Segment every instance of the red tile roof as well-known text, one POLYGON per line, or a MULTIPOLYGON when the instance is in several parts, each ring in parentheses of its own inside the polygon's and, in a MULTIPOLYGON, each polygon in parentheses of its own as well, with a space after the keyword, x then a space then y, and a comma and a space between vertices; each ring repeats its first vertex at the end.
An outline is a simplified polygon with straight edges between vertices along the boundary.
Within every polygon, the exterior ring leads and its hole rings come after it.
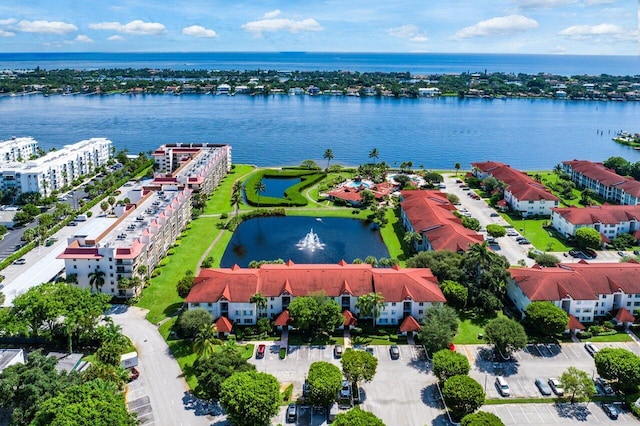
POLYGON ((640 182, 633 179, 626 178, 619 175, 614 171, 605 167, 602 163, 583 160, 574 160, 570 161, 564 161, 563 164, 570 166, 573 170, 575 172, 583 175, 606 186, 621 188, 627 193, 636 197, 640 197, 640 182))
POLYGON ((327 192, 329 196, 351 202, 358 202, 362 199, 360 192, 364 190, 368 190, 372 192, 375 198, 379 200, 395 191, 396 187, 388 182, 382 182, 384 183, 375 184, 368 188, 363 185, 357 188, 343 186, 327 192))
POLYGON ((613 205, 605 204, 600 206, 580 207, 553 208, 552 211, 560 216, 573 225, 592 225, 597 223, 614 225, 633 220, 640 221, 640 205, 613 205))
POLYGON ((569 313, 569 317, 568 328, 571 330, 585 330, 586 328, 574 315, 570 314, 569 313))
POLYGON ((356 318, 350 310, 344 310, 342 314, 344 318, 344 322, 343 325, 346 326, 356 326, 357 324, 357 320, 356 318))
POLYGON ((265 297, 277 297, 285 293, 295 296, 306 296, 313 293, 323 292, 330 297, 337 297, 343 294, 347 294, 358 297, 375 291, 382 294, 387 302, 401 301, 408 297, 419 302, 445 302, 444 297, 437 284, 437 280, 428 268, 405 269, 395 268, 373 268, 367 264, 349 264, 343 261, 337 264, 296 264, 290 261, 283 265, 279 264, 263 265, 259 268, 241 268, 236 265, 229 269, 203 269, 195 280, 194 285, 186 300, 187 303, 207 303, 216 302, 222 299, 232 302, 248 303, 251 296, 259 292, 265 297))
POLYGON ((411 316, 407 316, 402 322, 400 326, 400 331, 403 332, 415 332, 420 331, 421 327, 417 320, 411 316))
POLYGON ((215 321, 215 325, 218 332, 225 333, 229 333, 231 332, 233 327, 233 323, 226 317, 225 316, 221 316, 215 321))
POLYGON ((569 297, 575 300, 598 300, 600 294, 610 294, 621 291, 627 294, 640 294, 640 282, 637 278, 640 274, 640 264, 631 262, 625 263, 588 263, 583 261, 575 264, 561 264, 557 267, 543 268, 509 268, 512 278, 530 301, 557 301, 569 297))
POLYGON ((290 317, 289 312, 288 310, 283 310, 277 317, 274 322, 275 327, 276 326, 286 326, 290 324, 292 320, 290 317))
POLYGON ((634 316, 625 308, 619 308, 615 316, 616 321, 619 323, 623 323, 627 322, 631 323, 635 322, 635 316, 634 316))
POLYGON ((462 226, 462 221, 452 214, 456 207, 446 199, 446 195, 439 191, 410 190, 401 192, 403 200, 401 207, 415 231, 423 235, 436 251, 445 250, 456 252, 468 250, 469 245, 483 242, 483 237, 474 231, 462 226))
POLYGON ((536 181, 526 174, 502 163, 496 162, 485 162, 481 163, 471 163, 474 167, 483 172, 489 174, 498 180, 507 184, 505 190, 511 193, 518 201, 537 201, 541 200, 558 201, 560 200, 555 196, 540 183, 536 181))

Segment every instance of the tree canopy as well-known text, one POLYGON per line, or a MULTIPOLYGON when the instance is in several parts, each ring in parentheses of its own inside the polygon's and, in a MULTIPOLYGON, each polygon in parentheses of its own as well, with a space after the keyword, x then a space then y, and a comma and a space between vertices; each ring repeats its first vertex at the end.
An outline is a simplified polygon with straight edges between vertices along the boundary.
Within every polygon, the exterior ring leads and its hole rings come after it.
POLYGON ((232 346, 224 345, 220 351, 213 353, 209 358, 198 358, 195 362, 193 367, 198 383, 195 392, 199 397, 208 400, 213 400, 219 398, 220 394, 221 384, 235 372, 243 372, 255 370, 255 366, 247 362, 242 356, 239 351, 232 346))
POLYGON ((596 391, 593 381, 588 373, 582 370, 580 370, 574 367, 569 367, 568 370, 562 373, 560 380, 564 387, 565 395, 570 395, 570 400, 573 405, 577 396, 579 398, 586 397, 591 397, 596 391))
POLYGON ((626 349, 620 348, 604 348, 595 354, 595 364, 599 375, 605 379, 615 381, 618 388, 627 391, 637 391, 640 381, 640 356, 626 349))
POLYGON ((343 373, 346 379, 356 384, 362 381, 369 382, 372 380, 376 373, 378 363, 378 359, 368 352, 361 350, 355 350, 348 348, 342 356, 341 361, 343 373))
POLYGON ((530 330, 534 331, 540 335, 553 335, 562 333, 567 329, 569 319, 567 313, 557 306, 550 302, 534 301, 527 306, 525 310, 526 319, 526 323, 530 330))
POLYGON ((196 308, 194 309, 188 309, 181 314, 176 322, 175 327, 179 335, 184 338, 193 338, 203 327, 207 327, 211 325, 213 321, 213 318, 210 312, 202 308, 196 308))
POLYGON ((467 357, 457 352, 447 349, 443 349, 433 354, 432 360, 432 366, 434 374, 441 382, 445 382, 449 377, 460 375, 467 375, 470 370, 470 365, 467 357))
POLYGON ((451 307, 444 305, 433 305, 426 309, 424 315, 424 322, 418 335, 429 353, 434 353, 442 349, 448 348, 454 337, 458 329, 458 317, 456 311, 451 307))
POLYGON ((328 298, 322 294, 303 297, 297 297, 289 304, 288 309, 294 326, 299 329, 306 332, 328 332, 333 330, 344 322, 340 307, 336 301, 328 298))
POLYGON ((495 224, 488 224, 486 227, 487 234, 492 237, 497 238, 502 237, 506 235, 506 229, 502 226, 495 224))
POLYGON ((461 284, 450 280, 446 280, 441 283, 440 287, 446 300, 448 305, 460 309, 464 309, 467 304, 468 298, 468 289, 461 284))
POLYGON ((485 394, 481 385, 472 378, 466 375, 451 376, 443 385, 442 394, 445 402, 450 411, 453 418, 458 420, 469 414, 474 412, 481 407, 485 399, 485 394))
POLYGON ((321 361, 312 363, 310 366, 307 378, 309 385, 309 397, 310 401, 313 405, 328 406, 335 400, 341 387, 342 378, 342 374, 339 368, 331 363, 321 361))
POLYGON ((583 227, 578 229, 575 234, 576 243, 582 248, 587 248, 596 249, 600 248, 602 242, 602 238, 600 233, 596 230, 592 228, 587 227, 583 227))
POLYGON ((460 426, 505 426, 501 419, 497 416, 495 414, 483 411, 480 411, 464 416, 461 421, 460 426))
POLYGON ((357 407, 337 415, 333 423, 334 426, 386 426, 378 417, 371 413, 360 409, 361 408, 357 407))
POLYGON ((485 327, 485 339, 490 343, 494 344, 494 350, 504 356, 508 356, 515 351, 523 349, 527 343, 527 336, 523 327, 521 324, 507 317, 498 317, 489 321, 485 327))
POLYGON ((220 388, 220 402, 232 424, 236 426, 252 426, 269 425, 271 418, 278 413, 280 399, 279 384, 276 378, 270 374, 254 371, 236 372, 223 382, 220 388))

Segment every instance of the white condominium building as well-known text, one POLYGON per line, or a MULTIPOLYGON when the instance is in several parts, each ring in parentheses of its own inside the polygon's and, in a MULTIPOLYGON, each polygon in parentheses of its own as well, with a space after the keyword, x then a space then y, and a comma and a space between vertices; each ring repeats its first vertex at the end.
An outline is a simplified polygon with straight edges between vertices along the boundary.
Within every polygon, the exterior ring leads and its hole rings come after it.
POLYGON ((25 161, 30 159, 32 155, 37 155, 37 141, 31 137, 22 137, 18 138, 14 137, 8 140, 0 142, 0 163, 12 163, 25 161))
POLYGON ((107 163, 111 155, 112 142, 104 138, 93 138, 69 145, 65 145, 62 149, 50 152, 44 156, 36 159, 24 162, 13 162, 0 165, 0 189, 4 192, 11 193, 15 196, 30 192, 38 192, 45 196, 50 195, 52 191, 57 190, 67 185, 80 176, 94 173, 96 168, 107 163))

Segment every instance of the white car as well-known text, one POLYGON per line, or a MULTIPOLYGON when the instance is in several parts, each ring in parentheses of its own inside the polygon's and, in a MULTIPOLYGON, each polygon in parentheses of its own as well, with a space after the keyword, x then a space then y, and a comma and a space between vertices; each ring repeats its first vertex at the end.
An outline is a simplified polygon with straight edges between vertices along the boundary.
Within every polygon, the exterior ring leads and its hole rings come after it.
POLYGON ((549 378, 548 382, 551 388, 555 394, 559 396, 563 396, 564 394, 564 390, 560 381, 556 378, 551 377, 553 378, 549 378))

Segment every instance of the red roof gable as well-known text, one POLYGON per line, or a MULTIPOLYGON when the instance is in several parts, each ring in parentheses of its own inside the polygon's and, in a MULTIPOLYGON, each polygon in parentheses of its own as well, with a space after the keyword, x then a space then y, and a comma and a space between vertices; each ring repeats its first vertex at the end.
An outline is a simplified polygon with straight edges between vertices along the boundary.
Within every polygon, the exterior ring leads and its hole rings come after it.
POLYGON ((407 316, 402 322, 400 326, 400 331, 403 332, 415 332, 420 331, 421 327, 417 320, 411 316, 407 316))
POLYGON ((506 191, 510 192, 518 201, 536 201, 540 200, 559 201, 559 199, 555 196, 540 183, 536 181, 526 174, 505 164, 497 162, 484 162, 482 163, 472 163, 473 166, 484 173, 487 173, 498 180, 507 184, 506 191))
POLYGON ((225 316, 221 316, 215 321, 215 325, 218 332, 226 333, 230 333, 231 332, 233 327, 233 323, 226 317, 225 316))
POLYGON ((357 320, 356 318, 350 310, 344 310, 342 314, 344 318, 344 322, 343 325, 346 326, 356 326, 357 324, 357 320))
POLYGON ((622 188, 627 193, 640 198, 640 182, 633 179, 626 178, 619 175, 614 171, 605 167, 602 163, 583 160, 573 160, 571 161, 564 161, 563 164, 570 166, 574 172, 581 174, 606 186, 622 188))
POLYGON ((574 315, 570 314, 569 313, 569 317, 568 328, 571 330, 585 330, 586 328, 574 315))
POLYGON ((275 320, 274 323, 275 326, 285 326, 290 324, 292 320, 290 317, 289 312, 288 310, 285 310, 279 314, 275 320))
POLYGON ((600 206, 580 207, 553 208, 552 210, 555 214, 559 215, 568 222, 574 225, 592 225, 597 223, 613 225, 634 220, 640 221, 640 205, 615 205, 605 204, 600 206))
POLYGON ((631 323, 635 322, 635 317, 625 308, 619 308, 615 316, 616 321, 619 323, 623 323, 627 322, 631 323))
POLYGON ((474 231, 462 226, 462 221, 452 214, 456 207, 446 199, 446 195, 438 191, 410 190, 401 192, 404 201, 400 205, 414 230, 428 240, 435 251, 448 250, 456 252, 468 250, 469 245, 483 242, 483 237, 474 231))

